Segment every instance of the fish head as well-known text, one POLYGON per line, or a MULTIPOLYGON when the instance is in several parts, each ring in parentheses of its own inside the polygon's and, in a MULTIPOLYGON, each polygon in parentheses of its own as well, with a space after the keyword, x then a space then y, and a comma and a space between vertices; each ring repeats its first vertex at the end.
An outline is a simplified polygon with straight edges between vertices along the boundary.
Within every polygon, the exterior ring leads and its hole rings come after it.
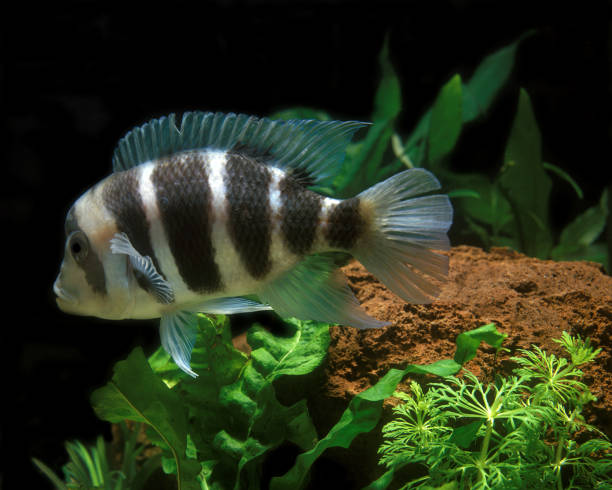
POLYGON ((134 302, 133 281, 124 256, 113 254, 110 249, 110 240, 117 231, 115 222, 107 216, 107 212, 97 198, 94 188, 79 198, 69 211, 66 218, 64 255, 57 278, 54 283, 53 289, 58 307, 66 313, 112 319, 128 318, 134 302))

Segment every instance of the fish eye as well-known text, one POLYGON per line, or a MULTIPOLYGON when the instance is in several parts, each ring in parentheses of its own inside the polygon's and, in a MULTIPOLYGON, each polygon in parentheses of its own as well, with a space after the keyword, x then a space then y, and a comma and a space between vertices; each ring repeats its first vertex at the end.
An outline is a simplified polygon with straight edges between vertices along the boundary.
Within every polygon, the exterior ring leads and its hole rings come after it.
POLYGON ((89 247, 87 238, 85 234, 81 231, 74 231, 69 237, 69 248, 71 253, 73 257, 77 263, 81 263, 87 256, 89 247))

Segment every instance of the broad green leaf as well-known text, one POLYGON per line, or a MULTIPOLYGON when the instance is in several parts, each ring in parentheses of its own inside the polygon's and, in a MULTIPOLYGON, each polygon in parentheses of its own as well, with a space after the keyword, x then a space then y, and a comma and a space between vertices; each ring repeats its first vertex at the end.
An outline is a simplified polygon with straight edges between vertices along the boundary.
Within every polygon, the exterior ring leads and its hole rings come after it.
POLYGON ((463 96, 463 118, 464 122, 469 122, 484 114, 491 105, 497 95, 508 79, 514 65, 516 51, 520 43, 527 37, 533 33, 531 31, 524 34, 511 44, 486 57, 476 69, 469 81, 464 85, 463 96))
POLYGON ((458 364, 463 364, 473 359, 476 354, 477 349, 480 343, 484 341, 496 349, 499 349, 508 335, 497 331, 495 324, 491 323, 470 331, 461 333, 456 340, 457 348, 454 359, 458 364))
POLYGON ((429 123, 428 144, 428 159, 430 164, 435 166, 438 163, 448 154, 452 151, 460 135, 462 124, 462 90, 461 77, 455 74, 441 89, 434 103, 429 123))
POLYGON ((608 250, 605 244, 594 244, 605 228, 608 214, 608 193, 605 189, 600 199, 599 204, 588 209, 569 224, 562 231, 559 244, 552 250, 551 255, 554 260, 587 260, 603 264, 608 271, 609 263, 608 250))
MULTIPOLYGON (((521 41, 531 34, 527 32, 511 44, 502 48, 484 59, 476 69, 470 80, 462 85, 462 118, 464 123, 472 121, 485 113, 507 81, 513 67, 516 50, 521 41)), ((411 160, 415 166, 421 166, 424 161, 426 142, 433 108, 429 108, 423 115, 408 138, 405 145, 411 160)))
POLYGON ((145 357, 141 348, 136 348, 127 359, 116 364, 112 381, 92 394, 91 401, 97 416, 104 420, 117 423, 126 419, 145 423, 153 429, 165 447, 169 449, 176 464, 178 489, 198 488, 195 478, 201 466, 195 461, 189 461, 186 456, 187 428, 186 411, 177 394, 166 386, 162 380, 154 374, 145 357))
MULTIPOLYGON (((284 476, 272 478, 270 489, 277 490, 302 488, 305 483, 309 470, 319 456, 327 449, 333 447, 339 447, 348 448, 351 443, 357 435, 372 430, 379 421, 382 410, 382 402, 391 396, 404 376, 410 373, 427 373, 442 376, 449 376, 455 374, 460 370, 462 365, 454 360, 446 359, 425 366, 415 365, 409 365, 403 370, 391 369, 373 386, 353 398, 337 424, 310 450, 298 455, 295 465, 284 476)), ((500 335, 496 330, 492 324, 481 327, 473 332, 466 332, 467 336, 457 338, 458 350, 462 350, 459 358, 470 359, 475 356, 479 343, 473 343, 477 339, 484 341, 492 340, 497 347, 500 335)))
POLYGON ((492 231, 493 235, 498 234, 502 228, 512 220, 513 216, 510 204, 496 184, 491 182, 485 175, 472 174, 474 175, 460 175, 456 180, 460 185, 464 185, 479 195, 478 199, 468 199, 462 200, 460 204, 463 214, 480 222, 490 226, 492 231))
MULTIPOLYGON (((308 451, 318 438, 304 399, 290 406, 282 405, 276 397, 274 382, 285 376, 299 377, 307 374, 320 365, 327 354, 329 342, 329 326, 323 323, 288 320, 289 336, 277 337, 257 326, 249 330, 247 338, 253 350, 251 360, 233 348, 226 318, 209 319, 202 316, 199 323, 200 330, 192 357, 192 365, 199 376, 195 381, 180 374, 174 388, 188 408, 190 425, 188 430, 206 474, 207 484, 210 488, 257 488, 263 460, 268 452, 288 440, 308 451)), ((162 355, 157 352, 150 361, 166 378, 173 375, 162 355)), ((165 468, 172 473, 173 461, 165 460, 165 468)))
POLYGON ((379 175, 382 166, 383 156, 389 146, 394 130, 395 118, 375 122, 369 129, 364 139, 360 142, 349 145, 343 165, 343 169, 333 182, 334 197, 343 198, 352 197, 369 187, 379 182, 379 175))
POLYGON ((601 234, 605 228, 608 211, 608 197, 606 189, 602 194, 600 201, 597 205, 589 208, 564 228, 561 234, 560 241, 560 245, 570 246, 574 245, 581 246, 591 245, 601 234))
POLYGON ((401 110, 402 102, 400 83, 389 57, 389 47, 388 38, 386 38, 379 56, 379 64, 381 72, 381 79, 374 100, 374 110, 372 116, 373 122, 383 121, 397 117, 401 110))
POLYGON ((541 157, 541 141, 539 129, 537 125, 528 94, 521 88, 519 99, 518 109, 506 147, 503 166, 498 181, 512 205, 517 231, 520 241, 522 250, 529 255, 544 258, 548 256, 552 242, 548 225, 549 200, 552 183, 543 167, 541 157))
POLYGON ((553 250, 551 255, 554 260, 574 261, 588 261, 602 264, 606 271, 611 271, 610 266, 611 264, 607 244, 604 242, 600 243, 597 243, 586 246, 572 247, 557 247, 553 250))
POLYGON ((266 381, 271 382, 283 375, 299 375, 311 372, 321 363, 327 352, 330 340, 328 324, 313 322, 300 322, 294 319, 287 319, 286 323, 293 328, 294 334, 289 338, 276 336, 261 327, 256 327, 249 330, 247 341, 253 350, 251 355, 254 367, 265 377, 266 381))

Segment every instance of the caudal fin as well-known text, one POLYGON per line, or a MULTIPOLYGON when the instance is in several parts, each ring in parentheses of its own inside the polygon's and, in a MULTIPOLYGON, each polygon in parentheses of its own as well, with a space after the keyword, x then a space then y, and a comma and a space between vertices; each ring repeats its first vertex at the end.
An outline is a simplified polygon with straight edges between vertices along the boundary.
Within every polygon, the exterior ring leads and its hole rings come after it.
POLYGON ((448 196, 430 193, 441 188, 438 180, 427 170, 417 168, 404 171, 364 191, 358 196, 363 207, 372 213, 371 227, 367 235, 353 252, 355 257, 393 292, 409 303, 428 303, 439 294, 439 287, 430 278, 444 280, 448 272, 448 257, 435 251, 449 250, 450 244, 447 233, 452 223, 453 210, 448 196))

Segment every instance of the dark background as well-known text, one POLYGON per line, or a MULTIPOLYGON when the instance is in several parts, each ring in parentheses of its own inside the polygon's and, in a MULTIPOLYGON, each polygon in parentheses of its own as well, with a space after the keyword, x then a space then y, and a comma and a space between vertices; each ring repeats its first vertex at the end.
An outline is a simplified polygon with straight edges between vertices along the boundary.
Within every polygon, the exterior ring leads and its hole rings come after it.
POLYGON ((311 106, 329 111, 335 118, 368 120, 379 75, 377 57, 385 36, 389 34, 391 56, 402 82, 404 106, 399 128, 406 134, 432 102, 439 88, 457 71, 467 78, 481 59, 533 27, 537 33, 521 45, 512 79, 487 118, 464 129, 453 164, 458 168, 497 171, 522 85, 530 94, 543 137, 544 159, 568 171, 586 192, 580 202, 565 183, 555 178, 552 211, 554 224, 559 227, 598 201, 604 186, 612 182, 610 154, 610 2, 445 1, 361 2, 349 1, 289 2, 227 0, 212 2, 165 2, 163 7, 135 3, 77 2, 18 3, 3 19, 3 55, 1 72, 3 131, 2 198, 4 286, 2 338, 3 375, 2 468, 5 488, 51 488, 29 462, 34 455, 58 471, 66 459, 63 440, 78 438, 91 443, 97 434, 109 435, 108 425, 97 420, 89 404, 89 394, 110 379, 113 364, 141 344, 147 353, 160 346, 155 322, 114 322, 68 316, 56 310, 51 288, 63 254, 63 220, 70 205, 84 190, 108 174, 113 146, 127 130, 154 117, 186 110, 221 110, 263 115, 292 106, 311 106))

